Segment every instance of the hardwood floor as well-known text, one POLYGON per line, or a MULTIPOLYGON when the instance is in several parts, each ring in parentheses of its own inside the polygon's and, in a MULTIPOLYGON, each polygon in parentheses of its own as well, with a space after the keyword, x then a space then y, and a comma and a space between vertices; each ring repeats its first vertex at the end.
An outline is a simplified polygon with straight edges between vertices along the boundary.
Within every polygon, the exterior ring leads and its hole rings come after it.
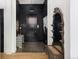
POLYGON ((49 54, 49 59, 64 59, 64 54, 62 54, 57 50, 59 49, 57 49, 52 46, 48 46, 49 53, 48 56, 49 54))
MULTIPOLYGON (((48 55, 45 53, 40 53, 42 52, 38 53, 18 53, 10 55, 2 54, 2 58, 0 59, 48 59, 48 55)), ((1 56, 0 55, 0 57, 1 57, 1 56)))
POLYGON ((0 54, 0 59, 1 59, 1 52, 0 54))
POLYGON ((18 52, 45 52, 46 51, 45 44, 42 42, 25 42, 22 44, 22 48, 18 48, 17 51, 18 52))
POLYGON ((0 59, 65 59, 63 57, 65 56, 62 54, 56 49, 52 46, 48 46, 48 48, 47 52, 18 52, 14 54, 9 55, 3 54, 5 53, 0 54, 0 59))

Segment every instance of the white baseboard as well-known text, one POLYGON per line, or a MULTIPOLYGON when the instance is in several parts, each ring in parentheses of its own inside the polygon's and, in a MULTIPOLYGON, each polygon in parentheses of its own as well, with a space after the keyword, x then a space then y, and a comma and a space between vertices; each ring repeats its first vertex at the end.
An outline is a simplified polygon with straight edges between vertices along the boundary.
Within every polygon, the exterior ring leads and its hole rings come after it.
POLYGON ((16 53, 16 51, 5 51, 4 54, 6 54, 10 55, 16 53))

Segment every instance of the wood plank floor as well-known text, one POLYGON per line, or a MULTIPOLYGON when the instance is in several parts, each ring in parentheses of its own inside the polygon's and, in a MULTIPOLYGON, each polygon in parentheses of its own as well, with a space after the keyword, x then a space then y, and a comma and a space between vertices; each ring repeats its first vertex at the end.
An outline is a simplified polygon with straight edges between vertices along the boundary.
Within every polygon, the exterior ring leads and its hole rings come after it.
POLYGON ((0 59, 48 59, 48 55, 45 53, 39 52, 41 53, 18 53, 10 55, 2 54, 2 56, 0 56, 0 59))
POLYGON ((1 52, 0 54, 0 59, 1 59, 1 52))
POLYGON ((18 52, 45 52, 46 48, 45 49, 45 44, 42 42, 25 42, 22 44, 22 48, 18 48, 17 51, 18 52))

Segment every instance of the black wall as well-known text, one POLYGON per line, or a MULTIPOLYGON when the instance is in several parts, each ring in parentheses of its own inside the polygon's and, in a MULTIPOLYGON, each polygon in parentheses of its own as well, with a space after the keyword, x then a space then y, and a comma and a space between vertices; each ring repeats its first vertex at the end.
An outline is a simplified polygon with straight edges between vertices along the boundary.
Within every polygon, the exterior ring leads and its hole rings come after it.
POLYGON ((3 52, 4 50, 4 20, 3 17, 4 19, 3 15, 4 11, 3 9, 0 9, 0 52, 3 52))
POLYGON ((22 13, 28 15, 36 15, 40 14, 42 17, 47 16, 47 2, 46 2, 43 4, 19 4, 19 2, 17 2, 16 6, 17 6, 16 10, 17 12, 17 16, 20 16, 22 13), (30 12, 30 10, 34 10, 34 12, 30 12), (21 14, 20 15, 20 13, 21 13, 21 14))
POLYGON ((20 22, 20 26, 22 27, 22 34, 25 34, 26 33, 26 29, 25 31, 24 26, 26 26, 26 17, 29 16, 37 16, 38 21, 37 24, 38 26, 39 24, 39 29, 37 30, 38 36, 41 42, 43 39, 44 41, 43 37, 44 39, 43 35, 44 31, 43 33, 43 16, 44 18, 47 14, 47 7, 46 3, 44 4, 17 4, 17 8, 16 9, 17 13, 17 17, 20 22), (32 12, 29 10, 33 10, 33 12, 32 12))
MULTIPOLYGON (((21 9, 20 14, 19 21, 20 19, 20 25, 22 28, 23 35, 24 33, 25 35, 27 31, 26 30, 27 27, 23 27, 25 26, 26 26, 26 17, 29 16, 36 16, 37 18, 37 25, 39 25, 39 29, 37 29, 37 33, 39 33, 37 35, 39 39, 38 41, 42 41, 43 39, 43 5, 20 5, 21 8, 20 11, 21 9), (30 12, 30 10, 35 10, 32 12, 30 12), (22 25, 23 23, 23 26, 22 25)), ((25 37, 25 39, 26 39, 26 38, 25 37)))
POLYGON ((42 5, 44 6, 43 11, 44 12, 43 15, 44 17, 47 16, 47 0, 45 0, 44 4, 42 5))

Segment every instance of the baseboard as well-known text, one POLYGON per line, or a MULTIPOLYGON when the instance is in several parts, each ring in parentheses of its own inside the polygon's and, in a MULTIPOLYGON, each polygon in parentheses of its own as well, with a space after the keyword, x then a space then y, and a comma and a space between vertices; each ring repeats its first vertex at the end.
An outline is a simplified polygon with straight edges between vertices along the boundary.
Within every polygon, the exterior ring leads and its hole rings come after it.
POLYGON ((16 53, 16 51, 5 51, 4 54, 6 54, 10 55, 16 53))

